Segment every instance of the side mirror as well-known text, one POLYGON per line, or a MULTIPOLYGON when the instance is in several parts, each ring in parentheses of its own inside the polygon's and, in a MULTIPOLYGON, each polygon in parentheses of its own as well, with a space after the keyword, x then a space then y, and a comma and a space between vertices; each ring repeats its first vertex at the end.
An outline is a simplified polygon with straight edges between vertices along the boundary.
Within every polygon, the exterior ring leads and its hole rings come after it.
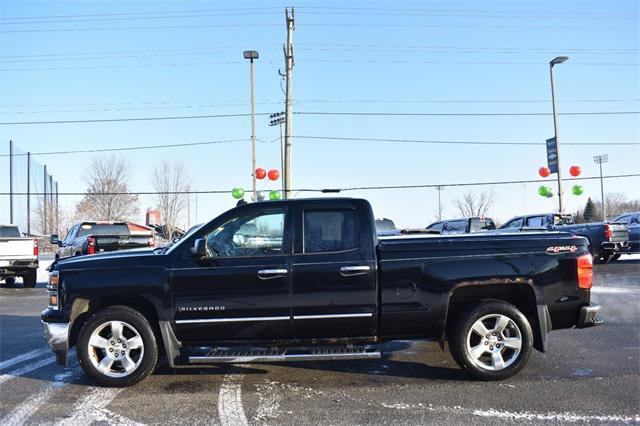
POLYGON ((205 238, 195 239, 193 247, 191 249, 191 254, 194 259, 200 260, 206 257, 207 253, 206 248, 206 242, 205 238))
POLYGON ((51 234, 50 239, 51 244, 54 245, 61 245, 61 240, 60 242, 58 234, 51 234))

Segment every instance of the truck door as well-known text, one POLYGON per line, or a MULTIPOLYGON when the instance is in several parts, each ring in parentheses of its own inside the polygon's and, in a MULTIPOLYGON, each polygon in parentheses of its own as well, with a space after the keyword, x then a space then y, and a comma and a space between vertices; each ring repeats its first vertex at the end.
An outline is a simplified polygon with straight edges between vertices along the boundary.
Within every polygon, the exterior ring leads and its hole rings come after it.
POLYGON ((292 299, 293 331, 296 338, 362 337, 376 335, 377 317, 376 262, 373 230, 367 231, 369 227, 362 225, 373 221, 371 217, 358 217, 358 211, 348 203, 328 206, 326 202, 316 206, 311 202, 296 209, 296 228, 295 247, 292 263, 292 299))
POLYGON ((203 260, 194 260, 189 252, 192 245, 183 247, 185 252, 177 261, 171 275, 171 285, 174 298, 174 316, 177 338, 187 342, 205 342, 280 339, 290 338, 291 332, 291 312, 290 261, 291 247, 290 216, 285 208, 274 203, 273 207, 255 208, 250 205, 243 209, 237 209, 195 233, 193 239, 205 238, 207 255, 203 260))

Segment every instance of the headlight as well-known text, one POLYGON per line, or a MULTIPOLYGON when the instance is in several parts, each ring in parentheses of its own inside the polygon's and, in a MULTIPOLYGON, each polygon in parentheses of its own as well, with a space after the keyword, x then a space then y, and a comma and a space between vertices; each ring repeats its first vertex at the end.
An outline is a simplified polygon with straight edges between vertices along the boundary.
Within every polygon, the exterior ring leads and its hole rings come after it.
POLYGON ((48 305, 50 309, 59 310, 59 296, 58 292, 59 284, 59 271, 53 271, 49 273, 49 281, 47 286, 48 292, 48 298, 49 300, 48 305))

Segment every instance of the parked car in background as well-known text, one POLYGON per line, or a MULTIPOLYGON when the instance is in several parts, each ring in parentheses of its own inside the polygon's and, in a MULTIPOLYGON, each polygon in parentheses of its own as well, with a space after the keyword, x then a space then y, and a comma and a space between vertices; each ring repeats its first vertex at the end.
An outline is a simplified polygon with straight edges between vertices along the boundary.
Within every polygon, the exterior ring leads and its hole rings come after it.
MULTIPOLYGON (((615 223, 623 224, 627 225, 629 237, 629 249, 626 253, 640 253, 640 212, 628 212, 630 213, 625 213, 617 217, 612 221, 615 223)), ((616 254, 611 260, 615 260, 619 258, 621 254, 616 254)))
POLYGON ((397 229, 395 223, 390 219, 384 218, 376 219, 375 222, 376 234, 381 237, 388 236, 396 236, 401 235, 401 231, 397 229))
POLYGON ((103 252, 109 252, 128 249, 154 247, 154 241, 153 236, 146 234, 140 235, 132 234, 128 224, 125 222, 94 222, 86 221, 75 224, 69 231, 64 240, 59 240, 58 234, 51 234, 51 244, 60 246, 55 255, 56 259, 85 255, 91 255, 103 252))
POLYGON ((495 230, 496 228, 494 222, 491 218, 479 217, 473 217, 471 218, 445 220, 436 222, 428 226, 427 229, 433 231, 438 231, 442 234, 463 234, 472 233, 495 230))
POLYGON ((608 262, 616 256, 626 252, 629 248, 629 236, 627 225, 607 222, 602 222, 575 224, 573 216, 565 214, 536 214, 516 217, 509 220, 499 229, 503 231, 525 231, 533 229, 538 230, 542 229, 553 231, 569 232, 575 235, 586 237, 589 241, 591 253, 595 262, 602 263, 608 262))
POLYGON ((31 237, 23 237, 18 227, 14 225, 0 225, 0 279, 4 280, 4 285, 11 286, 15 283, 15 277, 22 277, 24 288, 34 288, 37 281, 38 257, 38 247, 37 240, 31 237))

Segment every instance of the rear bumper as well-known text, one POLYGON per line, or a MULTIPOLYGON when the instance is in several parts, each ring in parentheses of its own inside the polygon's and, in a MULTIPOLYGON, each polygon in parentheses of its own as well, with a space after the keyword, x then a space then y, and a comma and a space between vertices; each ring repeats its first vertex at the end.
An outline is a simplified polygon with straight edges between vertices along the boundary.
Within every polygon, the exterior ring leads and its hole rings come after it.
POLYGON ((53 323, 42 321, 44 338, 56 356, 56 362, 60 365, 65 366, 67 362, 68 342, 69 323, 53 323))
POLYGON ((576 327, 579 328, 586 328, 598 325, 604 321, 598 317, 598 315, 601 308, 599 305, 591 305, 583 306, 580 310, 576 327))
POLYGON ((602 243, 601 247, 603 250, 614 254, 619 253, 625 253, 630 249, 630 245, 629 241, 617 242, 611 242, 607 241, 602 243))
POLYGON ((33 260, 26 260, 6 261, 0 262, 0 276, 17 276, 35 272, 38 268, 39 263, 37 259, 33 260))

